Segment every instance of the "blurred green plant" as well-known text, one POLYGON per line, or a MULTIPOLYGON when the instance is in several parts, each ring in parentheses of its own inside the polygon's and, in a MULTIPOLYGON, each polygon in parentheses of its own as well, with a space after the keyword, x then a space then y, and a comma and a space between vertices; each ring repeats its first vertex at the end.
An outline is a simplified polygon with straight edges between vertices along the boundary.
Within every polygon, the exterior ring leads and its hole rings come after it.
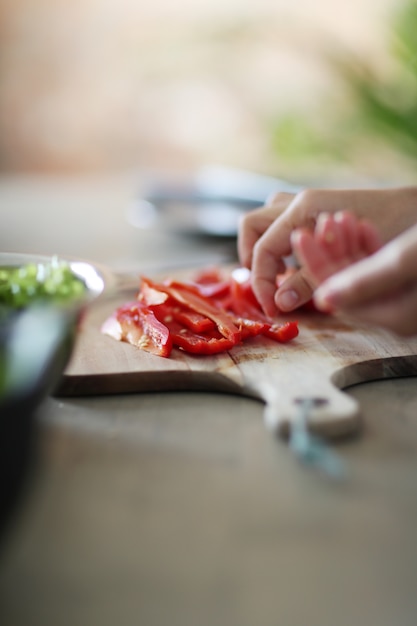
POLYGON ((394 18, 392 33, 392 53, 397 62, 397 72, 390 81, 384 81, 379 78, 363 63, 342 63, 340 69, 352 89, 359 111, 370 131, 380 134, 413 159, 417 159, 417 2, 413 0, 405 5, 394 18))
POLYGON ((382 78, 376 70, 363 59, 358 59, 351 54, 331 55, 330 62, 340 80, 349 103, 324 111, 324 119, 318 120, 295 111, 273 121, 271 134, 274 151, 286 160, 296 161, 314 157, 323 161, 349 161, 358 149, 358 144, 372 146, 372 138, 378 138, 389 147, 413 161, 417 159, 417 0, 409 0, 404 6, 395 12, 391 25, 391 40, 388 44, 393 61, 393 73, 388 77, 386 72, 382 78))

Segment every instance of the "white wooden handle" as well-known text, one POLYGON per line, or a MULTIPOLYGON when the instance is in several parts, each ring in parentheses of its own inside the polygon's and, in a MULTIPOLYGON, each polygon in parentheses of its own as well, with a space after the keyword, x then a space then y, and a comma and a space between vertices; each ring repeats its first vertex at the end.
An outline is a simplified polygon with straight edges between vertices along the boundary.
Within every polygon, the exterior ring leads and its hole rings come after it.
POLYGON ((296 419, 300 409, 300 403, 307 399, 311 400, 311 408, 309 414, 308 425, 310 430, 331 438, 345 436, 357 430, 360 423, 360 409, 356 400, 337 388, 329 381, 322 381, 318 385, 316 380, 300 384, 298 390, 290 393, 280 385, 273 388, 269 386, 261 391, 266 404, 264 414, 265 426, 271 431, 281 436, 287 436, 292 422, 296 419))

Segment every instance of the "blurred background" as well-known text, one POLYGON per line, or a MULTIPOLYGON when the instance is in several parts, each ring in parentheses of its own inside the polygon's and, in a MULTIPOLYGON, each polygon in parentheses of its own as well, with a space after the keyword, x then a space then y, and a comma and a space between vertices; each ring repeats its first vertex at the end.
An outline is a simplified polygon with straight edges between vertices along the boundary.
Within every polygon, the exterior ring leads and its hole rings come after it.
POLYGON ((175 0, 134 0, 2 0, 0 11, 0 173, 101 173, 151 169, 188 170, 205 163, 219 163, 298 181, 348 181, 356 177, 391 182, 414 180, 417 152, 416 116, 417 70, 413 38, 417 26, 415 3, 408 0, 300 0, 291 3, 280 0, 175 0))

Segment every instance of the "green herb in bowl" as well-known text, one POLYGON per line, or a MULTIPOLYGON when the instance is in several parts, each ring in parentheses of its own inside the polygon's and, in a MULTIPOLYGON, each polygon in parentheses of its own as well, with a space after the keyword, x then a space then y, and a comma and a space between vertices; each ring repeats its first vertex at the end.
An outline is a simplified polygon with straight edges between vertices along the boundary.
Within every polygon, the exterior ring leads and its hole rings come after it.
POLYGON ((69 263, 54 257, 48 262, 32 262, 18 266, 0 267, 0 303, 14 309, 20 309, 39 301, 47 301, 57 304, 72 302, 83 298, 86 293, 86 283, 74 273, 69 263))

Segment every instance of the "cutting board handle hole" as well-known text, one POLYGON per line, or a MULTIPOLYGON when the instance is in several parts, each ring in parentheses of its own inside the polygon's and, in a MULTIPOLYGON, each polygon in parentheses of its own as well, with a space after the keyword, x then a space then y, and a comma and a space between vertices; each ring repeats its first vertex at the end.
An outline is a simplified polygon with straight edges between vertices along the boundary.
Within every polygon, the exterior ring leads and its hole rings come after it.
POLYGON ((324 406, 329 403, 329 399, 322 397, 318 397, 310 396, 312 397, 305 396, 301 396, 303 397, 296 397, 294 400, 294 404, 299 405, 309 404, 311 408, 316 408, 324 406))

